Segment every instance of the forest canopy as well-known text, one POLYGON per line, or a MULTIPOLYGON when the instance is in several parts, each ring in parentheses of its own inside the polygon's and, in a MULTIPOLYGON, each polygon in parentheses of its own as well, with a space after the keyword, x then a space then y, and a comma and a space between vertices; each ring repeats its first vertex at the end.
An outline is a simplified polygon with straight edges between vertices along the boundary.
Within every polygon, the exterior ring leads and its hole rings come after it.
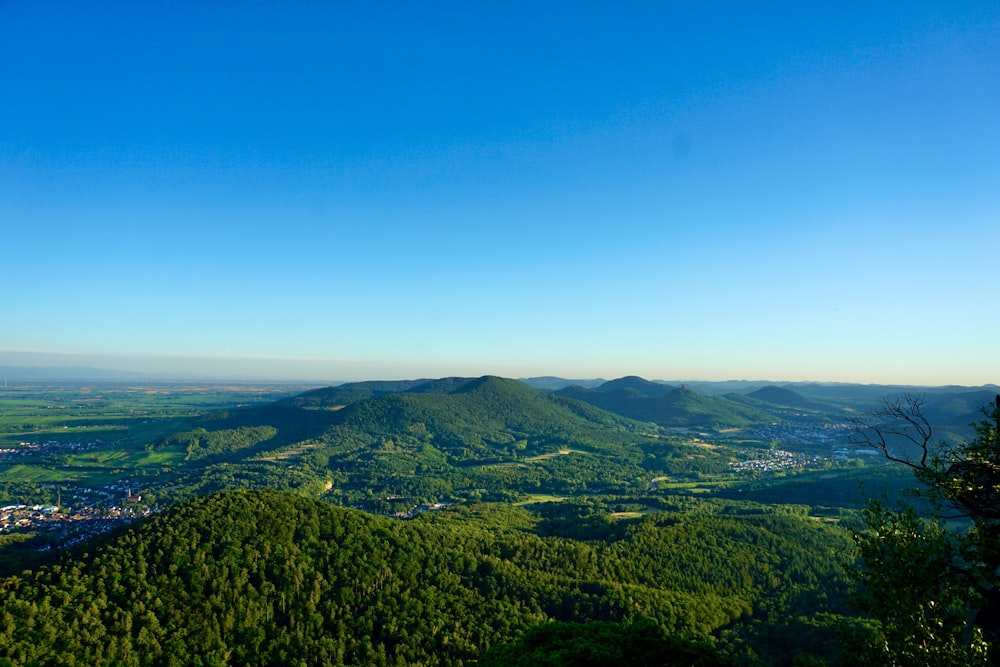
POLYGON ((470 664, 490 647, 516 641, 534 626, 548 622, 652 623, 664 637, 713 646, 712 654, 748 655, 787 633, 791 650, 809 651, 831 641, 831 630, 814 627, 810 637, 802 636, 805 618, 842 609, 843 597, 827 597, 845 585, 836 565, 836 554, 845 548, 845 535, 806 518, 763 514, 747 517, 662 513, 626 523, 618 535, 595 540, 543 537, 533 532, 536 516, 513 507, 457 508, 406 523, 339 508, 288 492, 232 491, 194 499, 64 555, 37 570, 9 577, 0 584, 0 654, 15 664, 188 664, 195 655, 205 664, 356 664, 361 665, 470 664), (761 637, 762 620, 784 618, 761 637))

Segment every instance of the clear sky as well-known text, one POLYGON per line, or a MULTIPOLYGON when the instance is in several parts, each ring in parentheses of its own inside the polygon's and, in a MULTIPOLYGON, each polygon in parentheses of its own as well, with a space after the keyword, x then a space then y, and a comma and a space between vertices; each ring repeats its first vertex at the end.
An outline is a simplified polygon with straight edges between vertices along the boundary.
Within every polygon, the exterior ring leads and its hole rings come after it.
POLYGON ((473 375, 805 380, 968 385, 1000 381, 1000 3, 970 2, 351 2, 21 2, 0 2, 0 362, 327 380, 473 375))

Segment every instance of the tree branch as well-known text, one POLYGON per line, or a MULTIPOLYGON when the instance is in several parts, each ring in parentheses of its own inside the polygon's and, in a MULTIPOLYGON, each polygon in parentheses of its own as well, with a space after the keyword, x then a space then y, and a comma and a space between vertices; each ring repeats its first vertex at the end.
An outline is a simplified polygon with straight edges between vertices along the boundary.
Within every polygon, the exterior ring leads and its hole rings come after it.
POLYGON ((928 468, 928 458, 932 456, 933 428, 924 414, 925 396, 906 393, 901 397, 882 400, 877 408, 871 412, 871 416, 879 421, 869 422, 858 419, 853 421, 855 433, 850 442, 876 449, 888 460, 906 465, 917 470, 928 468), (893 439, 900 439, 913 445, 919 450, 919 459, 893 454, 890 446, 893 439))

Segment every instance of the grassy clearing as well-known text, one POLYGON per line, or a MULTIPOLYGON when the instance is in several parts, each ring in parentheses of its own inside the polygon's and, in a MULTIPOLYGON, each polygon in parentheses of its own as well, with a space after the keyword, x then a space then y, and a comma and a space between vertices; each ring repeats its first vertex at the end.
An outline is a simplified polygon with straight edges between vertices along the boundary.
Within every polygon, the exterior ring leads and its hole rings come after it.
POLYGON ((110 465, 120 464, 129 458, 129 452, 123 449, 111 449, 66 455, 65 465, 72 467, 106 467, 110 465))
POLYGON ((552 452, 535 456, 523 458, 523 461, 528 462, 533 462, 545 460, 574 453, 587 453, 577 449, 563 448, 565 449, 560 449, 556 452, 552 452))
POLYGON ((105 469, 112 468, 116 469, 133 468, 161 467, 181 464, 184 460, 185 453, 182 447, 172 447, 151 451, 119 448, 86 452, 67 455, 64 463, 67 467, 105 469))
POLYGON ((300 456, 309 450, 327 446, 325 443, 312 443, 310 444, 302 445, 276 452, 268 452, 257 457, 251 460, 259 461, 272 462, 294 458, 300 456))
POLYGON ((63 469, 58 470, 36 466, 20 464, 0 469, 0 482, 22 482, 35 483, 58 482, 72 482, 77 480, 78 476, 67 470, 63 469))
POLYGON ((186 452, 180 447, 173 447, 160 449, 150 452, 132 452, 129 457, 134 465, 142 467, 153 466, 176 465, 183 462, 186 452))
POLYGON ((732 484, 732 480, 719 480, 715 481, 709 480, 701 480, 697 481, 670 482, 662 481, 657 481, 656 486, 657 489, 662 489, 683 490, 690 493, 712 493, 716 491, 721 487, 727 487, 732 484))
POLYGON ((713 450, 717 450, 721 448, 721 445, 715 444, 696 438, 683 442, 684 445, 699 447, 706 449, 713 450))
POLYGON ((657 513, 663 511, 659 509, 646 506, 643 510, 634 511, 612 512, 610 516, 613 518, 622 519, 637 518, 649 514, 657 513))
POLYGON ((537 503, 557 502, 561 502, 567 499, 569 497, 544 494, 530 494, 525 498, 513 504, 519 506, 537 503))

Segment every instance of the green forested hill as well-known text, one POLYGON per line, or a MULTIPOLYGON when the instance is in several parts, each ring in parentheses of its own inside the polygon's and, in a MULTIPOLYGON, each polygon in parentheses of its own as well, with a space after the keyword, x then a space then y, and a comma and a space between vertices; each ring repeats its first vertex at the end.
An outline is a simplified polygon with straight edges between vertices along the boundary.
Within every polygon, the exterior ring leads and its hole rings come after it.
POLYGON ((487 376, 473 379, 450 378, 418 384, 409 391, 394 391, 344 404, 344 394, 305 393, 302 405, 289 401, 213 415, 193 423, 194 428, 161 440, 154 447, 183 447, 189 464, 183 479, 171 489, 172 499, 233 487, 310 488, 341 504, 388 498, 398 499, 405 507, 380 506, 378 511, 403 511, 419 502, 440 499, 460 491, 467 496, 503 498, 522 493, 575 493, 593 489, 646 490, 652 477, 679 465, 686 471, 700 466, 706 470, 725 469, 728 458, 715 451, 681 452, 675 436, 648 422, 638 422, 573 399, 538 390, 516 380, 487 376))
POLYGON ((764 410, 729 400, 724 397, 712 397, 704 396, 686 387, 673 387, 632 377, 607 382, 597 388, 569 387, 556 392, 558 395, 584 401, 605 410, 637 420, 652 422, 663 426, 727 428, 745 426, 752 423, 768 423, 775 420, 774 416, 764 410))
POLYGON ((792 423, 832 421, 844 420, 857 415, 849 411, 846 406, 831 402, 809 398, 788 387, 768 385, 745 394, 733 393, 726 394, 724 398, 730 402, 746 406, 771 415, 774 420, 792 423))
POLYGON ((372 434, 397 435, 407 433, 416 424, 423 424, 436 442, 448 449, 452 456, 461 460, 477 460, 484 456, 495 459, 500 447, 530 440, 534 443, 569 438, 575 433, 598 432, 606 429, 638 431, 645 427, 628 420, 541 392, 515 380, 488 376, 464 382, 448 393, 399 393, 372 400, 356 403, 343 411, 339 424, 372 434))
POLYGON ((934 392, 926 395, 926 411, 928 418, 937 424, 966 427, 982 418, 982 406, 990 406, 998 392, 995 388, 988 387, 974 390, 958 389, 948 392, 934 392))
POLYGON ((786 407, 809 408, 816 406, 814 402, 810 401, 800 394, 791 389, 772 385, 767 385, 746 395, 759 401, 786 407))
POLYGON ((370 381, 350 383, 312 390, 282 401, 286 404, 304 408, 314 408, 337 409, 367 399, 397 393, 446 393, 470 381, 470 378, 444 378, 434 380, 426 379, 391 381, 370 381))
POLYGON ((489 376, 467 381, 448 393, 398 393, 356 403, 336 413, 338 423, 325 432, 322 452, 328 468, 339 472, 346 488, 382 489, 385 495, 437 497, 459 489, 482 489, 485 493, 516 492, 570 492, 611 485, 643 484, 645 449, 663 450, 670 447, 653 425, 638 423, 603 411, 583 403, 545 393, 514 380, 489 376))
POLYGON ((440 380, 360 383, 316 390, 271 405, 215 414, 204 420, 210 426, 258 426, 266 423, 279 426, 280 430, 293 431, 297 439, 318 435, 329 426, 342 426, 373 434, 403 434, 416 423, 423 423, 436 433, 451 439, 470 437, 474 440, 482 439, 482 433, 504 433, 512 437, 603 428, 637 430, 644 428, 633 422, 577 402, 534 389, 519 381, 491 376, 478 378, 445 378, 440 380))
POLYGON ((633 391, 642 396, 651 397, 662 396, 675 391, 678 387, 664 383, 654 382, 645 379, 638 376, 627 376, 608 381, 595 388, 595 391, 603 392, 624 391, 633 391))
POLYGON ((62 555, 56 563, 0 581, 0 655, 12 664, 240 665, 470 665, 485 649, 520 638, 530 627, 552 620, 625 622, 647 619, 673 637, 707 640, 719 651, 746 661, 751 655, 767 655, 779 664, 798 652, 824 654, 832 638, 824 614, 838 611, 844 587, 836 562, 847 541, 842 533, 804 517, 747 510, 742 516, 709 512, 663 513, 631 521, 601 539, 582 541, 536 535, 533 515, 513 507, 476 506, 434 513, 406 522, 371 516, 280 491, 232 491, 187 501, 119 533, 62 555))

